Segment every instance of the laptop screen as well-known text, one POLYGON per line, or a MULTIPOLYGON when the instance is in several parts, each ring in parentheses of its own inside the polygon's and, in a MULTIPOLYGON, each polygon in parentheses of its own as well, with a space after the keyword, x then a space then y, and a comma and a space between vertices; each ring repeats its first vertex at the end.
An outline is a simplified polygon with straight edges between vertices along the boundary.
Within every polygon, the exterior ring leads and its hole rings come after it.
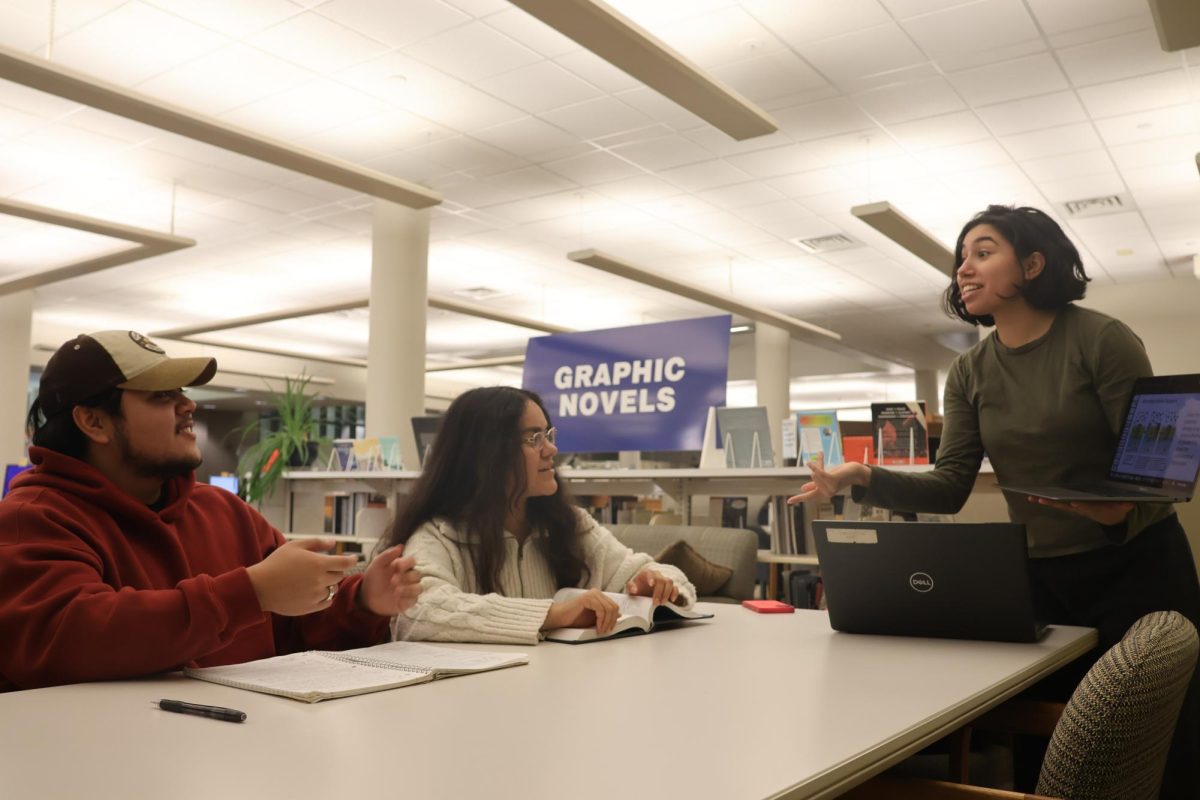
POLYGON ((1188 491, 1194 484, 1200 467, 1200 376, 1168 376, 1139 380, 1135 385, 1110 473, 1111 480, 1170 490, 1188 491))

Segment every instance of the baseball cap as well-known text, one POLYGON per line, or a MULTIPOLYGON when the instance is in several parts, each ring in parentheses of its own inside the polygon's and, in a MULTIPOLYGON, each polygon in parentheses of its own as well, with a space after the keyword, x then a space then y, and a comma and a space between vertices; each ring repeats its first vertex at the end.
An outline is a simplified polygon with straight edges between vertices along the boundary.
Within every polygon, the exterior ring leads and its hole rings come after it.
POLYGON ((163 349, 142 334, 132 331, 113 330, 80 335, 62 345, 48 361, 41 377, 38 400, 42 413, 49 418, 109 389, 116 388, 150 391, 162 391, 205 384, 214 377, 217 367, 216 360, 210 357, 168 358, 163 349))

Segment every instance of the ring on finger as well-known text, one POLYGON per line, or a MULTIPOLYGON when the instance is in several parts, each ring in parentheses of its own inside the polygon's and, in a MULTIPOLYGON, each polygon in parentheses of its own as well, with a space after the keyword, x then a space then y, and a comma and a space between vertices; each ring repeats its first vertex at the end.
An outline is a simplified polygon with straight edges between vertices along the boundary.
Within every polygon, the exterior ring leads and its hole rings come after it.
POLYGON ((337 592, 337 585, 329 585, 327 588, 327 594, 324 600, 326 602, 331 601, 337 592))

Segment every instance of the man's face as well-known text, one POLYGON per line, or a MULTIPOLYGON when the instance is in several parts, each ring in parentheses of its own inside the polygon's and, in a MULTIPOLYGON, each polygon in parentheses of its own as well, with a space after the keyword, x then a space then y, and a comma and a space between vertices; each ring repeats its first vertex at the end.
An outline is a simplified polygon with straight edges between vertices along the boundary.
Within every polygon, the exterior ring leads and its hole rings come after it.
POLYGON ((122 419, 114 419, 114 442, 123 461, 130 470, 141 477, 166 479, 189 473, 198 467, 202 461, 193 427, 192 415, 197 405, 179 389, 154 392, 126 390, 122 393, 122 419))

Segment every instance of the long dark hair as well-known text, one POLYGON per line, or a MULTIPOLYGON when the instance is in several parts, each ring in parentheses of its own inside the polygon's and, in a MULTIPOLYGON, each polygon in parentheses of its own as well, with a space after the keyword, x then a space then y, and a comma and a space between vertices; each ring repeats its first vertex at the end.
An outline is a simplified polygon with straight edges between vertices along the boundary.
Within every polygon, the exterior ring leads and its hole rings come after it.
MULTIPOLYGON (((447 410, 421 473, 387 534, 387 546, 405 543, 422 524, 439 517, 447 520, 471 542, 465 548, 473 566, 480 594, 497 591, 504 554, 504 526, 508 511, 518 503, 528 487, 520 424, 528 402, 533 402, 550 418, 540 398, 533 392, 502 386, 472 389, 458 396, 447 410)), ((563 482, 559 480, 554 495, 527 498, 526 515, 532 531, 543 534, 534 539, 547 558, 559 587, 578 586, 587 570, 582 543, 583 530, 563 482)))
POLYGON ((1088 278, 1082 264, 1079 252, 1059 225, 1048 215, 1036 208, 989 205, 986 210, 975 215, 962 229, 955 247, 954 277, 945 291, 942 301, 943 310, 949 315, 975 325, 982 324, 989 327, 995 324, 992 315, 974 316, 967 311, 956 277, 957 271, 963 262, 963 244, 968 233, 976 226, 986 223, 996 229, 1013 248, 1019 264, 1035 252, 1041 252, 1046 263, 1042 272, 1016 289, 1034 309, 1057 310, 1085 296, 1088 278))

